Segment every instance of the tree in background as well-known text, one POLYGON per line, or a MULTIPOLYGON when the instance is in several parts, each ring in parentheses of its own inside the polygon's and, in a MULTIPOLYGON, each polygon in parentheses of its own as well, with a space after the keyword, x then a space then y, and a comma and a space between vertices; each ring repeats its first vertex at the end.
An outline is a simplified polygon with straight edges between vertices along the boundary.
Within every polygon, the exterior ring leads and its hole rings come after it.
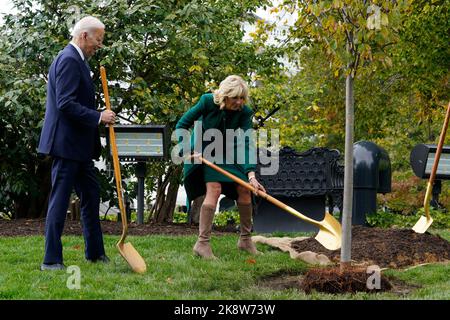
MULTIPOLYGON (((97 103, 102 109, 101 88, 99 77, 99 65, 105 65, 112 86, 110 90, 112 107, 124 122, 139 124, 168 124, 172 129, 178 119, 195 101, 203 92, 216 87, 221 80, 231 73, 239 74, 250 80, 250 74, 257 74, 262 77, 279 72, 279 64, 270 48, 260 52, 252 42, 242 43, 242 22, 256 19, 249 13, 268 1, 262 0, 230 0, 162 1, 132 0, 72 1, 68 2, 12 0, 19 14, 5 16, 0 38, 0 63, 2 70, 0 77, 0 103, 2 116, 0 122, 0 163, 1 167, 0 212, 9 212, 15 218, 44 216, 49 189, 49 160, 37 158, 36 149, 44 115, 47 72, 53 58, 70 40, 69 31, 74 22, 84 15, 98 16, 106 25, 105 48, 89 62, 97 85, 97 103)), ((147 191, 157 191, 153 209, 153 219, 160 221, 169 221, 175 205, 176 196, 181 177, 181 167, 168 162, 148 164, 147 191)), ((106 170, 101 172, 102 201, 112 200, 114 192, 112 177, 106 170)), ((129 165, 124 172, 128 177, 133 170, 129 165)), ((108 153, 105 148, 102 155, 106 158, 108 153)))
MULTIPOLYGON (((350 21, 362 27, 376 12, 373 6, 370 12, 359 6, 376 4, 387 17, 380 15, 380 29, 367 29, 364 37, 357 36, 356 48, 360 54, 359 68, 355 76, 355 138, 370 140, 381 145, 389 152, 394 170, 410 170, 407 154, 416 143, 434 143, 440 129, 449 95, 449 16, 450 0, 410 1, 402 14, 391 19, 383 1, 286 1, 285 9, 302 10, 293 33, 276 48, 266 45, 267 33, 273 25, 256 22, 260 26, 250 43, 242 43, 242 22, 256 19, 249 12, 262 5, 271 5, 268 1, 138 1, 72 1, 65 3, 54 1, 35 1, 35 7, 25 0, 13 0, 19 14, 6 16, 0 34, 0 170, 0 212, 9 212, 15 217, 44 217, 50 183, 49 179, 50 161, 37 157, 35 151, 44 115, 46 80, 48 68, 53 58, 69 41, 69 29, 79 15, 96 14, 107 24, 106 47, 91 63, 97 85, 99 108, 103 105, 98 70, 100 62, 107 68, 113 107, 126 123, 168 123, 171 127, 203 91, 217 87, 218 82, 230 73, 249 75, 261 85, 250 90, 257 117, 263 118, 273 110, 280 109, 263 124, 268 128, 279 128, 281 144, 304 150, 314 146, 324 146, 343 150, 345 138, 344 81, 346 74, 345 32, 353 24, 340 22, 339 9, 344 5, 361 14, 350 21), (295 76, 281 71, 276 58, 287 56, 301 69, 295 76), (328 41, 315 39, 319 26, 315 13, 321 19, 328 41), (301 21, 312 22, 302 27, 301 21)), ((157 193, 155 198, 148 196, 147 202, 153 202, 152 219, 169 221, 181 176, 181 169, 167 161, 148 164, 146 189, 157 193)), ((102 200, 115 203, 113 176, 108 170, 101 170, 102 200)), ((134 173, 133 166, 124 164, 123 176, 128 178, 134 173)), ((129 182, 125 188, 133 198, 135 183, 129 182)), ((376 20, 370 19, 369 26, 376 27, 376 20)), ((104 159, 108 153, 106 148, 103 152, 104 159)))
MULTIPOLYGON (((394 33, 391 41, 385 44, 383 56, 378 52, 371 51, 372 59, 357 71, 354 94, 356 104, 354 129, 355 140, 372 140, 385 148, 390 154, 393 170, 410 170, 409 160, 406 156, 415 144, 426 142, 433 143, 440 131, 448 98, 450 60, 449 39, 449 17, 450 0, 442 1, 415 1, 409 4, 398 18, 395 28, 389 29, 394 33)), ((311 41, 309 36, 300 37, 293 34, 286 42, 286 54, 300 67, 300 71, 295 75, 264 86, 258 93, 258 100, 261 104, 275 98, 275 91, 282 99, 278 103, 283 106, 274 117, 266 122, 266 127, 285 126, 280 135, 281 145, 290 145, 299 150, 305 150, 313 146, 322 146, 343 150, 345 137, 344 83, 346 75, 334 65, 327 51, 319 41, 311 41)), ((267 103, 266 108, 271 109, 267 103)))

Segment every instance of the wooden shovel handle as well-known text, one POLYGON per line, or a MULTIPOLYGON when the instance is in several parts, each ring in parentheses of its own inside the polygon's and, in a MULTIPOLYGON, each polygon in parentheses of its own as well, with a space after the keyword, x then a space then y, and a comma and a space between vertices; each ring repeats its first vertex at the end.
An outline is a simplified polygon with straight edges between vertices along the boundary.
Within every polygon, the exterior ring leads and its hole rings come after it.
MULTIPOLYGON (((122 221, 123 231, 121 239, 120 238, 119 243, 122 243, 126 237, 128 226, 123 200, 122 191, 121 174, 120 167, 120 163, 118 159, 118 154, 115 136, 114 127, 112 124, 109 124, 109 131, 110 141, 113 159, 114 173, 116 183, 119 205, 122 221)), ((107 110, 111 110, 108 88, 107 83, 106 72, 105 68, 101 65, 100 70, 102 84, 105 100, 107 110)))
MULTIPOLYGON (((440 158, 444 143, 450 117, 450 101, 447 107, 447 110, 443 126, 441 132, 438 144, 434 161, 427 186, 426 195, 424 201, 424 207, 427 209, 429 205, 429 200, 433 186, 439 163, 440 158)), ((425 210, 428 217, 429 211, 425 210)))
POLYGON ((430 176, 429 181, 429 183, 433 183, 435 178, 439 162, 440 157, 443 147, 447 130, 450 116, 450 101, 447 108, 447 110, 443 126, 441 132, 436 152, 435 158, 430 176))

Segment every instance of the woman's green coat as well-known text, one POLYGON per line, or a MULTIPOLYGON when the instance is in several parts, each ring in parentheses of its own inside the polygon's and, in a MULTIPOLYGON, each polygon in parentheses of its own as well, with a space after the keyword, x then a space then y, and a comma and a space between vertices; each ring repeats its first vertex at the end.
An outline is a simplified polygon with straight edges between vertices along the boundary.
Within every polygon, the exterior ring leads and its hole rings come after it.
MULTIPOLYGON (((181 117, 176 126, 176 129, 190 129, 194 124, 201 127, 202 134, 209 129, 219 129, 225 138, 225 129, 241 129, 245 131, 252 128, 252 121, 253 111, 245 104, 241 111, 230 111, 220 110, 219 105, 215 104, 213 98, 213 94, 208 93, 201 96, 200 100, 188 111, 181 117)), ((207 181, 218 181, 231 182, 231 180, 216 172, 208 168, 204 174, 205 165, 189 163, 187 160, 184 164, 183 177, 184 175, 184 185, 187 195, 188 206, 192 200, 206 193, 205 177, 207 181)), ((249 139, 245 139, 245 163, 241 164, 236 163, 232 164, 218 165, 224 169, 244 180, 247 181, 247 173, 256 169, 256 165, 254 160, 250 161, 249 154, 254 151, 254 142, 249 139)), ((199 147, 202 153, 207 145, 211 143, 210 141, 201 141, 201 137, 192 134, 190 142, 190 151, 200 152, 199 147), (195 149, 196 142, 198 145, 197 149, 195 149)), ((233 199, 237 199, 236 187, 222 190, 225 195, 233 199)), ((235 160, 242 145, 235 142, 233 146, 234 150, 235 160)), ((201 132, 197 127, 193 132, 201 132)), ((178 131, 179 142, 182 139, 178 131)), ((223 145, 225 151, 226 145, 224 140, 223 145)))

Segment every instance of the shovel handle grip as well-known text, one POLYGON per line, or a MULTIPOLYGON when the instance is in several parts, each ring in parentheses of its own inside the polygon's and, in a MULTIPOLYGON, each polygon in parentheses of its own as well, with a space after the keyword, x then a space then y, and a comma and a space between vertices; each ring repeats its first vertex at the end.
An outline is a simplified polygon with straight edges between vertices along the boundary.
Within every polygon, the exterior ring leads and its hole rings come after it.
POLYGON ((312 224, 319 226, 320 224, 316 221, 302 214, 296 210, 290 207, 278 200, 264 192, 260 190, 255 189, 251 184, 246 182, 232 174, 214 164, 200 156, 199 158, 202 162, 231 179, 235 182, 249 190, 255 193, 262 198, 268 201, 282 209, 312 224))
MULTIPOLYGON (((115 136, 114 127, 112 124, 109 124, 109 132, 112 154, 114 170, 114 174, 115 178, 118 197, 119 207, 121 215, 123 230, 123 232, 119 243, 123 243, 127 233, 128 225, 123 201, 122 190, 120 163, 118 159, 118 154, 115 136)), ((108 87, 107 84, 106 71, 104 67, 100 65, 100 71, 102 84, 105 100, 107 110, 111 110, 108 87)))
POLYGON ((425 213, 428 219, 429 217, 429 202, 437 170, 439 163, 440 158, 443 147, 448 126, 449 122, 450 114, 450 102, 449 102, 446 113, 444 122, 439 139, 434 161, 429 179, 428 183, 425 197, 424 202, 425 213))

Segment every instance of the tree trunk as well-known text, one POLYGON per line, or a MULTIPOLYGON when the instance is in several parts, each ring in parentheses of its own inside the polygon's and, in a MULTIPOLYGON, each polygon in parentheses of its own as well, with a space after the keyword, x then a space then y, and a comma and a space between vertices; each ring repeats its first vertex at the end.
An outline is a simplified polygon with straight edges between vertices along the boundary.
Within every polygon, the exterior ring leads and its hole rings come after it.
POLYGON ((177 196, 180 183, 180 179, 182 170, 181 166, 170 165, 164 178, 159 179, 158 184, 157 193, 155 203, 152 208, 150 214, 155 222, 173 222, 173 213, 175 209, 177 196))
POLYGON ((197 224, 199 223, 199 219, 201 207, 205 198, 205 196, 201 196, 199 197, 198 197, 192 201, 192 205, 190 209, 190 223, 193 224, 197 224))
POLYGON ((76 221, 80 221, 81 217, 80 199, 76 196, 71 196, 71 199, 69 203, 70 216, 71 220, 76 221))
POLYGON ((353 194, 353 157, 354 123, 354 106, 353 83, 353 74, 350 72, 346 79, 346 121, 345 144, 345 158, 344 181, 343 209, 342 218, 342 243, 341 250, 340 269, 343 271, 350 266, 351 256, 351 238, 352 216, 353 194))
POLYGON ((157 217, 156 221, 159 222, 172 222, 173 220, 173 214, 175 209, 177 196, 179 187, 179 183, 173 181, 169 183, 168 190, 163 204, 157 215, 157 217))

